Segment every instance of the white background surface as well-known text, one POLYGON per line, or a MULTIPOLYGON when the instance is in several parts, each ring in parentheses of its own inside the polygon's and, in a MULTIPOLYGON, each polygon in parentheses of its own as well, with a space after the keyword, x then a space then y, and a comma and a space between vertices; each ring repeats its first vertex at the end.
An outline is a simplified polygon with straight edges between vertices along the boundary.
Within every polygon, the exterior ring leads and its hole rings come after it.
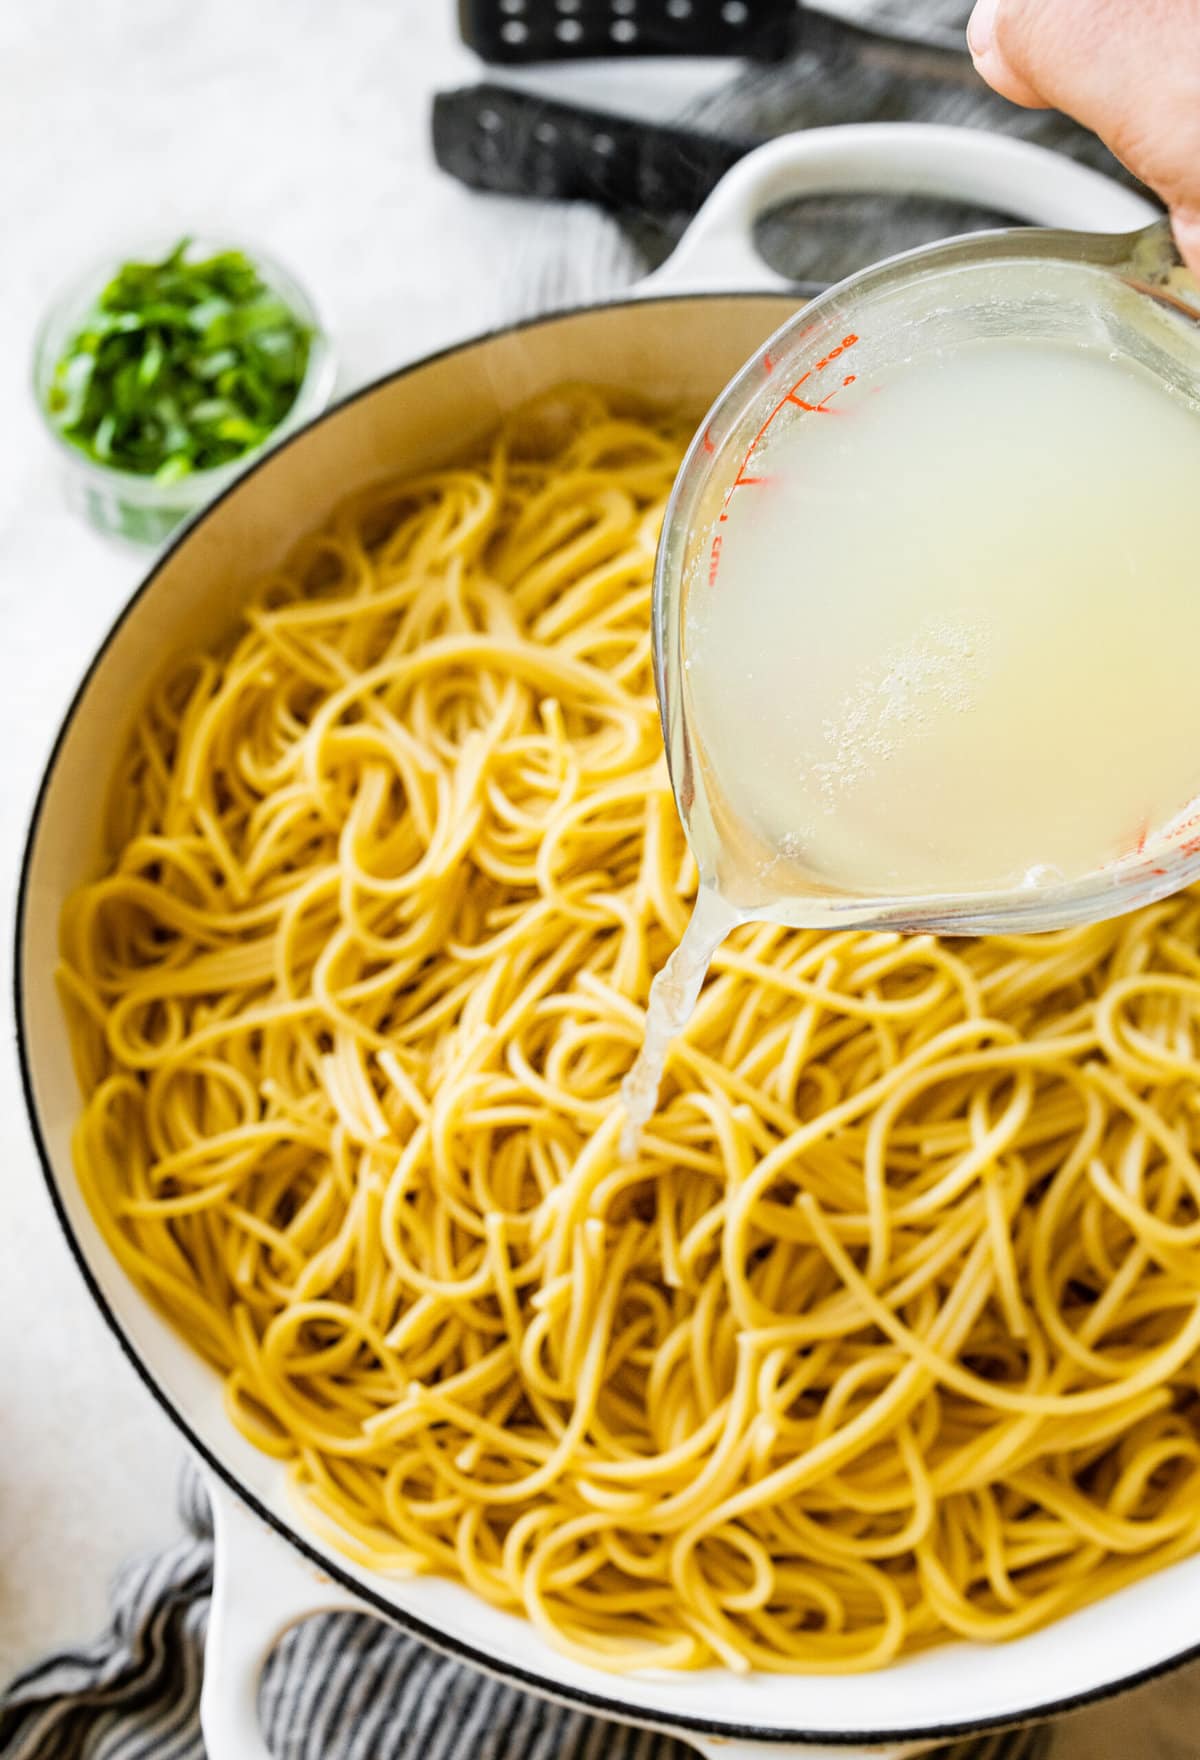
MULTIPOLYGON (((58 1232, 32 1153, 11 1045, 10 940, 15 875, 32 795, 64 706, 104 632, 147 566, 146 554, 100 540, 64 508, 54 458, 27 388, 35 328, 50 298, 86 263, 141 240, 188 230, 260 243, 289 265, 314 296, 340 351, 340 389, 504 319, 529 300, 531 272, 560 224, 528 204, 472 196, 435 170, 427 141, 430 91, 478 78, 479 63, 456 43, 449 0, 0 0, 0 985, 0 1682, 52 1643, 88 1637, 104 1616, 109 1578, 122 1557, 171 1533, 179 1442, 99 1321, 58 1232)), ((697 85, 697 71, 675 63, 650 77, 680 97, 697 85)), ((646 73, 622 72, 618 90, 629 99, 646 73)), ((701 83, 727 71, 718 63, 698 75, 701 83)))
POLYGON ((339 345, 346 384, 493 322, 503 311, 504 218, 512 204, 477 202, 434 170, 426 146, 428 89, 472 77, 475 63, 451 41, 450 6, 437 0, 140 0, 40 0, 36 6, 0 5, 0 839, 4 1044, 0 1075, 0 1336, 0 1678, 55 1641, 87 1637, 103 1616, 109 1577, 122 1556, 171 1532, 179 1443, 100 1323, 56 1229, 29 1143, 8 1029, 12 883, 30 800, 62 707, 106 627, 146 566, 144 555, 100 541, 64 509, 53 459, 27 390, 33 330, 50 296, 82 264, 129 240, 189 228, 261 242, 291 265, 314 294, 339 345))
MULTIPOLYGON (((453 41, 451 0, 46 0, 32 6, 0 0, 0 935, 4 1041, 0 1058, 0 1681, 52 1644, 89 1638, 105 1616, 108 1581, 122 1557, 170 1535, 181 1445, 94 1313, 45 1198, 25 1123, 9 1026, 10 928, 16 867, 31 798, 64 704, 106 628, 145 568, 145 555, 100 541, 63 508, 53 456, 27 392, 33 330, 50 297, 84 262, 143 237, 190 230, 260 242, 291 266, 316 297, 340 349, 342 388, 503 318, 527 300, 530 254, 545 245, 546 219, 523 205, 473 197, 436 173, 427 147, 429 91, 477 77, 477 64, 453 41)), ((1155 1760, 1200 1754, 1200 1687, 1183 1681, 1072 1722, 1055 1751, 1065 1759, 1155 1760)), ((698 76, 676 65, 649 76, 681 96, 698 76)), ((621 74, 622 95, 636 106, 645 69, 621 74)))

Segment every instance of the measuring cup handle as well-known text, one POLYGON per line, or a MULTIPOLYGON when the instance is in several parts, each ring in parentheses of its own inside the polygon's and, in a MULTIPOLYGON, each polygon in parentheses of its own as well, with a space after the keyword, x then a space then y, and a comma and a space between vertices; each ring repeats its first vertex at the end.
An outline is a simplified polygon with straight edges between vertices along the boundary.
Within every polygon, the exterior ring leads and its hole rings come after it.
POLYGON ((1159 212, 1144 197, 1094 170, 1038 145, 985 131, 931 124, 872 123, 814 129, 782 136, 749 153, 723 177, 694 218, 667 263, 641 283, 638 291, 649 296, 673 291, 785 291, 790 283, 764 263, 754 245, 754 223, 775 205, 810 194, 895 192, 953 199, 987 207, 1035 224, 1104 232, 1128 232, 1148 223, 1159 212))

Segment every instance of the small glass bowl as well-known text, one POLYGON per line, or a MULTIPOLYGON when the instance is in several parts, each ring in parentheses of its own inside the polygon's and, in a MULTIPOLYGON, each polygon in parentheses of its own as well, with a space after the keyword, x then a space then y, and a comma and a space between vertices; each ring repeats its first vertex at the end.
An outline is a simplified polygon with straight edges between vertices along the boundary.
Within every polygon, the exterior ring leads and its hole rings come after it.
POLYGON ((78 333, 98 294, 126 261, 158 261, 172 249, 176 240, 157 240, 107 256, 73 279, 52 303, 39 327, 34 348, 33 389, 38 408, 60 457, 67 502, 102 533, 139 544, 158 545, 183 521, 196 513, 275 443, 328 406, 336 377, 335 354, 313 300, 285 267, 265 252, 224 238, 218 243, 206 238, 194 240, 191 249, 198 255, 222 249, 242 249, 271 290, 277 292, 312 335, 306 371, 290 410, 264 443, 225 465, 200 471, 171 483, 157 483, 154 478, 98 463, 64 437, 49 410, 48 399, 56 367, 70 341, 78 333))

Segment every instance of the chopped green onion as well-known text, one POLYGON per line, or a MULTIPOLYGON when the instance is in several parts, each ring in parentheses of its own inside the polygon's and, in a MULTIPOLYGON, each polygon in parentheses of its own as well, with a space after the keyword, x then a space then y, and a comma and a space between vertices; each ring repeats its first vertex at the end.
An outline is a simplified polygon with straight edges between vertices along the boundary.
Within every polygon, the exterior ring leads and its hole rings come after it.
POLYGON ((191 262, 186 238, 158 263, 126 262, 99 294, 56 366, 46 403, 61 435, 98 462, 167 482, 235 461, 262 443, 292 409, 307 368, 313 335, 243 253, 231 249, 191 262))

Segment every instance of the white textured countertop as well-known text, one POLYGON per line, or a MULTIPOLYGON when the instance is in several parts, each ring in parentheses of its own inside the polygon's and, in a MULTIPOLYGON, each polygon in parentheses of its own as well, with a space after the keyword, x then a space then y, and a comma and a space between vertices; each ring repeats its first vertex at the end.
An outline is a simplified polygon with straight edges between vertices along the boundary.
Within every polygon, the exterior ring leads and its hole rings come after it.
POLYGON ((0 1065, 0 1332, 0 1678, 54 1642, 87 1637, 103 1617, 109 1580, 121 1557, 170 1533, 180 1441, 125 1363, 92 1306, 52 1218, 30 1143, 7 1029, 12 887, 29 804, 62 707, 106 627, 146 566, 146 555, 103 542, 64 509, 53 458, 27 393, 33 328, 60 282, 120 241, 191 228, 260 242, 293 267, 326 312, 348 384, 496 320, 504 306, 498 264, 508 204, 479 202, 436 173, 427 150, 427 95, 433 85, 472 78, 474 61, 452 41, 449 4, 414 0, 206 0, 41 3, 0 6, 0 830, 5 1044, 0 1065))
MULTIPOLYGON (((32 795, 62 709, 99 639, 146 566, 146 555, 102 542, 64 509, 50 449, 27 392, 33 332, 47 301, 83 262, 139 238, 188 229, 259 242, 289 264, 315 295, 339 347, 343 387, 504 318, 517 300, 521 248, 539 226, 535 209, 471 196, 436 173, 427 145, 429 91, 477 77, 477 64, 453 41, 451 0, 52 0, 0 0, 0 977, 5 1025, 0 1070, 0 1681, 51 1645, 88 1638, 105 1617, 108 1581, 124 1556, 170 1535, 181 1442, 130 1370, 92 1306, 55 1224, 32 1151, 10 1042, 10 929, 16 868, 32 795)), ((1056 1745, 1056 1760, 1180 1760, 1200 1753, 1200 1688, 1193 1675, 1072 1721, 1056 1745)), ((648 76, 685 89, 698 75, 675 65, 648 76)), ((625 97, 648 75, 633 68, 620 75, 625 97)))
MULTIPOLYGON (((180 1442, 124 1361, 92 1306, 58 1231, 33 1154, 10 1043, 10 930, 16 869, 32 796, 64 706, 107 626, 147 566, 147 554, 102 541, 65 509, 50 447, 28 394, 33 332, 49 300, 85 263, 137 241, 189 230, 260 243, 287 263, 315 296, 340 352, 340 389, 506 318, 529 290, 530 253, 547 228, 536 206, 470 195, 435 170, 428 145, 429 92, 479 77, 479 63, 456 43, 452 0, 44 0, 0 0, 0 974, 4 1025, 0 1070, 0 1682, 51 1644, 89 1636, 104 1616, 109 1578, 123 1556, 170 1533, 180 1442)), ((727 71, 720 63, 700 72, 674 63, 648 76, 685 92, 727 71)), ((605 76, 577 69, 561 81, 604 90, 605 76)), ((632 68, 619 76, 625 95, 648 75, 632 68)))

